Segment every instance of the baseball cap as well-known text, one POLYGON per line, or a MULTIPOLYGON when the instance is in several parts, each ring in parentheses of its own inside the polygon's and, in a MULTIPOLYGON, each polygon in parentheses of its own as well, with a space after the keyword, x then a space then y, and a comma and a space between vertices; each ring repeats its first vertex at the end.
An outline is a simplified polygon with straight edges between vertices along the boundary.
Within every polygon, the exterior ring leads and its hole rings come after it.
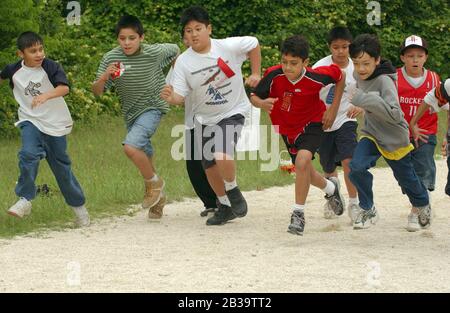
POLYGON ((400 53, 403 54, 406 49, 412 47, 416 47, 423 48, 426 52, 428 55, 428 44, 425 39, 415 35, 410 35, 412 36, 407 37, 403 42, 400 49, 400 53))

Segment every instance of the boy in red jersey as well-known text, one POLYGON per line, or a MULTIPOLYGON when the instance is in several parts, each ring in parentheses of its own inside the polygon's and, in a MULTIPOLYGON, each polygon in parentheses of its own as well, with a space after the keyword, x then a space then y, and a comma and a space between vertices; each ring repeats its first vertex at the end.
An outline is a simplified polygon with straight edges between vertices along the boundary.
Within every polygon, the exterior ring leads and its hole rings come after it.
POLYGON ((308 62, 309 45, 305 38, 297 35, 286 39, 281 46, 281 64, 268 69, 265 76, 258 85, 251 97, 252 104, 267 111, 270 115, 273 125, 277 127, 289 151, 296 170, 295 201, 288 231, 293 234, 302 235, 304 230, 305 221, 304 212, 307 195, 311 184, 321 189, 326 193, 325 197, 336 215, 342 215, 344 210, 343 203, 338 184, 321 176, 313 167, 312 160, 322 141, 323 129, 329 129, 335 120, 345 85, 345 75, 338 66, 334 64, 313 69, 307 68, 308 62), (336 84, 335 96, 331 105, 328 110, 319 97, 320 89, 329 84, 336 84))
MULTIPOLYGON (((406 120, 409 124, 418 107, 423 101, 425 95, 439 83, 439 77, 435 72, 428 70, 424 67, 428 57, 428 45, 425 39, 415 35, 411 35, 403 41, 400 52, 400 57, 405 66, 397 69, 398 81, 398 89, 399 101, 406 120)), ((415 148, 411 153, 411 159, 416 173, 430 194, 435 189, 436 169, 434 158, 434 153, 436 145, 436 135, 438 127, 438 118, 436 113, 431 110, 427 110, 423 115, 418 122, 418 127, 422 129, 424 134, 428 136, 427 141, 414 141, 410 132, 410 138, 415 148)), ((421 230, 418 221, 418 212, 411 212, 408 218, 407 228, 411 231, 421 230)))

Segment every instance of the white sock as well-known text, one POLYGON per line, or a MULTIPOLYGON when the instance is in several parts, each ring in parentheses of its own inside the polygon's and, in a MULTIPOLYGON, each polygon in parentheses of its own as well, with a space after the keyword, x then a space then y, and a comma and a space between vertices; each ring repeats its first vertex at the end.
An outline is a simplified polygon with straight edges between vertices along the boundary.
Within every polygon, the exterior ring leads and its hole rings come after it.
POLYGON ((335 191, 335 184, 329 180, 327 178, 326 180, 326 187, 323 189, 322 190, 329 196, 333 195, 335 191))
POLYGON ((72 207, 74 211, 78 212, 79 213, 87 212, 87 210, 85 206, 86 205, 81 205, 83 206, 73 207, 72 207))
POLYGON ((358 205, 359 203, 358 199, 357 197, 353 198, 350 198, 349 196, 349 204, 352 205, 350 204, 354 204, 358 205))
POLYGON ((228 182, 224 180, 225 188, 226 191, 228 191, 236 187, 237 187, 236 178, 233 181, 229 182, 228 182))
POLYGON ((302 204, 294 204, 292 207, 293 210, 296 211, 304 212, 305 206, 305 204, 301 205, 302 204))
POLYGON ((158 177, 156 173, 155 173, 153 177, 149 179, 144 179, 145 182, 156 182, 158 181, 158 177))
POLYGON ((223 195, 225 196, 218 196, 218 199, 221 204, 226 205, 231 207, 231 204, 227 196, 228 195, 223 195))

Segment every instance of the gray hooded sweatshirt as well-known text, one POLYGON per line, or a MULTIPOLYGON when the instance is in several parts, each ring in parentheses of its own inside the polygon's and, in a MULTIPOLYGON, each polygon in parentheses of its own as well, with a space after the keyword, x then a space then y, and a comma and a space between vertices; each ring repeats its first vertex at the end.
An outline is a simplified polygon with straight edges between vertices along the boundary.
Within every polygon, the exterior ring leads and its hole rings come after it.
POLYGON ((354 105, 360 107, 365 110, 364 124, 361 130, 362 135, 366 136, 375 141, 382 155, 388 158, 397 160, 402 158, 413 148, 410 144, 408 124, 404 118, 402 110, 399 103, 396 85, 397 76, 395 67, 388 60, 382 60, 370 77, 365 80, 360 79, 355 71, 354 76, 357 82, 357 88, 351 102, 354 105))

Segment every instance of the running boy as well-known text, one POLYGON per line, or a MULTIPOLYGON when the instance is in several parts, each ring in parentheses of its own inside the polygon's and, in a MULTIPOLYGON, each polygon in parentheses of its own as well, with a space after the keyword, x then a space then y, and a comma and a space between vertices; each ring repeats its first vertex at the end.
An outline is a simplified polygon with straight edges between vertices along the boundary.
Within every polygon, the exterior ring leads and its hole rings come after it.
POLYGON ((357 83, 357 88, 351 101, 353 105, 360 107, 365 110, 364 119, 364 124, 361 130, 362 136, 355 150, 350 165, 351 171, 349 177, 358 190, 360 212, 353 224, 354 229, 360 229, 367 228, 378 221, 379 216, 374 204, 372 187, 373 177, 368 169, 375 166, 377 160, 382 156, 391 168, 403 192, 407 194, 418 222, 423 227, 429 227, 431 220, 431 210, 429 203, 428 195, 424 186, 416 174, 412 165, 410 152, 413 148, 409 140, 408 125, 404 118, 399 104, 396 86, 396 70, 389 61, 380 59, 381 49, 377 36, 362 33, 357 37, 350 46, 350 54, 355 67, 355 76, 357 83))
MULTIPOLYGON (((326 177, 339 183, 336 169, 338 165, 342 165, 344 175, 344 179, 347 189, 349 197, 348 214, 352 222, 354 221, 358 211, 358 206, 357 191, 351 182, 348 177, 350 170, 349 164, 351 160, 354 150, 357 144, 357 124, 356 117, 362 110, 351 105, 349 98, 350 91, 355 88, 355 81, 353 77, 353 64, 349 56, 349 47, 353 38, 348 28, 339 26, 330 30, 327 40, 331 54, 314 64, 313 68, 335 64, 339 66, 346 73, 345 88, 336 118, 331 128, 324 131, 322 144, 319 149, 320 162, 326 177)), ((330 106, 334 97, 335 84, 324 87, 320 92, 321 99, 328 106, 330 106)), ((326 201, 324 209, 324 217, 328 219, 337 217, 326 201)))
POLYGON ((124 152, 139 170, 144 180, 145 192, 142 207, 149 210, 149 218, 160 218, 166 199, 163 190, 165 181, 156 174, 153 158, 154 150, 151 141, 163 115, 169 110, 168 105, 159 96, 161 90, 165 84, 165 77, 162 70, 175 59, 179 52, 178 46, 174 44, 144 44, 144 29, 139 19, 135 16, 125 15, 117 23, 115 31, 119 46, 104 54, 97 72, 97 79, 93 84, 93 91, 96 96, 101 95, 105 90, 115 85, 120 101, 128 132, 123 142, 124 152))
POLYGON ((18 115, 19 120, 15 125, 20 128, 22 142, 22 146, 18 154, 20 175, 15 190, 19 200, 8 210, 8 214, 20 218, 30 214, 32 206, 31 202, 36 196, 36 188, 35 181, 38 173, 39 161, 45 157, 54 175, 67 204, 71 206, 76 216, 76 224, 81 227, 90 225, 90 218, 85 206, 85 197, 81 187, 71 169, 71 161, 67 153, 67 146, 66 135, 71 132, 73 123, 70 113, 63 97, 69 93, 69 83, 61 65, 45 57, 42 37, 33 32, 23 32, 17 39, 18 54, 23 59, 18 62, 7 66, 0 72, 0 82, 5 79, 9 79, 15 98, 19 105, 18 115))
POLYGON ((193 109, 195 120, 202 132, 202 164, 210 184, 218 198, 218 210, 205 224, 210 225, 221 225, 236 217, 244 217, 247 213, 247 204, 236 182, 236 173, 234 157, 234 148, 244 123, 244 116, 249 108, 244 87, 241 66, 247 54, 251 63, 252 74, 245 82, 253 88, 259 82, 261 57, 258 40, 254 37, 236 37, 219 40, 210 38, 212 30, 208 14, 203 8, 195 6, 187 9, 183 12, 180 21, 186 38, 192 46, 179 56, 174 67, 172 85, 167 85, 161 93, 161 97, 172 104, 182 104, 186 96, 194 104, 193 109))
POLYGON ((323 178, 313 167, 312 160, 322 140, 323 130, 330 128, 334 123, 345 85, 345 73, 335 64, 319 67, 313 70, 307 67, 309 60, 309 44, 304 37, 297 35, 286 39, 281 46, 281 64, 268 69, 265 76, 258 85, 251 97, 252 104, 269 112, 273 124, 281 135, 291 156, 296 171, 295 194, 295 202, 288 231, 294 234, 303 235, 305 224, 304 210, 309 188, 311 184, 323 190, 330 205, 336 215, 342 215, 344 206, 337 181, 323 178), (336 84, 335 95, 328 110, 319 97, 320 89, 329 84, 336 84))

